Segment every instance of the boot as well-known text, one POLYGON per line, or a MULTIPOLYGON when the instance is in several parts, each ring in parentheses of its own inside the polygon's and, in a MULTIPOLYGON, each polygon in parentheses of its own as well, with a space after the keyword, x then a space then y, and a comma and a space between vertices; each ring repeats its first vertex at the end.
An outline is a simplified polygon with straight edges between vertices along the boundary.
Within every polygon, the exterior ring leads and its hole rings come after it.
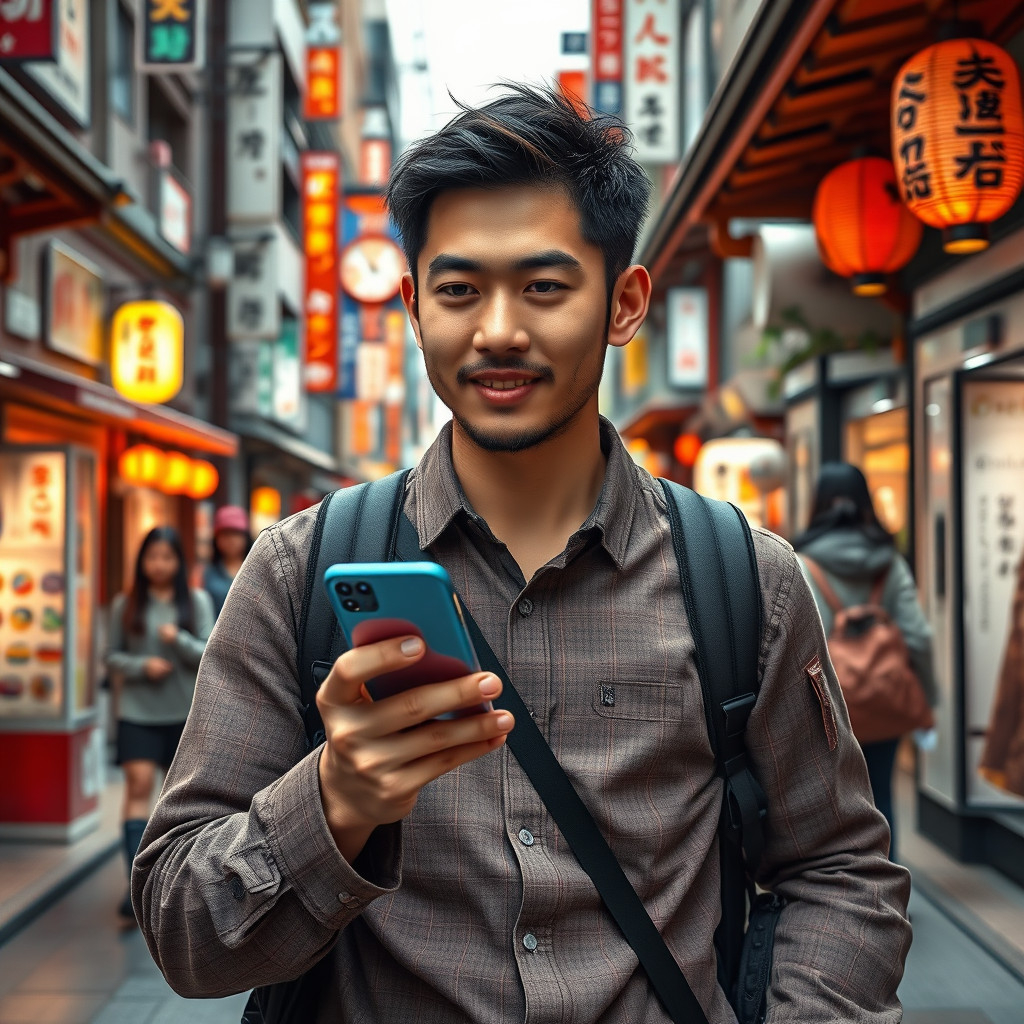
POLYGON ((146 819, 128 819, 123 824, 123 850, 129 882, 129 887, 124 898, 118 908, 118 913, 124 918, 135 920, 135 914, 131 899, 130 884, 133 861, 140 845, 144 830, 147 823, 146 819))

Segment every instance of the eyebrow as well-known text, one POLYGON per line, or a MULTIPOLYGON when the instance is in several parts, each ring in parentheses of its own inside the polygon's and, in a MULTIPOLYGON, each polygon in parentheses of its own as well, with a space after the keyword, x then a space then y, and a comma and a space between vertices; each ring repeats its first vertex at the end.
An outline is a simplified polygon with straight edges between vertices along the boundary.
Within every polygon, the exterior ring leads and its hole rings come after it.
MULTIPOLYGON (((562 250, 552 249, 525 256, 508 265, 511 270, 518 271, 551 268, 561 268, 578 271, 583 270, 580 261, 570 254, 562 250)), ((432 259, 428 266, 427 278, 445 273, 454 272, 480 273, 488 269, 487 265, 480 261, 452 254, 442 253, 432 259)))

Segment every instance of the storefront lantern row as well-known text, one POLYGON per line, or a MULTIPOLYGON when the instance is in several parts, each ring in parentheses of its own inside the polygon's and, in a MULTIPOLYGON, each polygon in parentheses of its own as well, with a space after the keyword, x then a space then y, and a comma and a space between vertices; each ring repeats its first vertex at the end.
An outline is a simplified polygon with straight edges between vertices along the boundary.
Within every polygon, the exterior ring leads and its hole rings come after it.
POLYGON ((823 262, 836 273, 851 280, 853 292, 865 296, 880 295, 886 291, 886 276, 902 268, 913 256, 919 246, 923 230, 921 222, 909 212, 900 199, 895 171, 889 160, 881 157, 864 157, 843 163, 832 170, 820 183, 814 200, 813 219, 819 249, 823 262))
POLYGON ((945 252, 960 254, 980 251, 988 246, 988 225, 1006 213, 1014 203, 1024 183, 1024 125, 1020 78, 1012 56, 993 43, 979 39, 954 39, 935 44, 918 53, 901 68, 894 82, 891 103, 892 150, 904 202, 923 223, 942 229, 945 252))
POLYGON ((128 302, 115 311, 111 331, 111 377, 114 388, 123 396, 132 401, 150 404, 164 403, 176 396, 182 387, 184 352, 184 325, 180 312, 168 303, 152 300, 128 302))
POLYGON ((185 495, 196 500, 202 500, 212 495, 219 484, 219 475, 215 467, 207 461, 193 459, 183 453, 175 451, 164 451, 151 445, 139 444, 126 449, 119 458, 118 469, 120 478, 126 483, 136 486, 153 488, 169 495, 185 495))

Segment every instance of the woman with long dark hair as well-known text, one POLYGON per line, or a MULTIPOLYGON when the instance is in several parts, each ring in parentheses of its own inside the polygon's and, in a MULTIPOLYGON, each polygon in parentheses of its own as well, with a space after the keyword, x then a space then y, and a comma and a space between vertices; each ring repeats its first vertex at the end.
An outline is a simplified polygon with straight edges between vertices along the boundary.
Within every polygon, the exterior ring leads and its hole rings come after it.
MULTIPOLYGON (((123 768, 125 783, 123 822, 124 851, 129 875, 150 811, 157 769, 168 770, 191 705, 199 663, 213 624, 212 602, 204 590, 189 590, 185 557, 179 535, 172 527, 155 527, 144 537, 137 556, 131 590, 115 598, 111 612, 110 645, 106 666, 121 679, 117 729, 117 763, 123 768)), ((128 895, 118 910, 126 918, 135 918, 128 895)))
POLYGON ((221 506, 214 516, 213 529, 212 556, 203 573, 203 586, 213 600, 215 617, 219 616, 231 584, 253 544, 248 517, 244 509, 238 506, 221 506))
MULTIPOLYGON (((877 582, 884 578, 880 602, 902 634, 908 648, 912 666, 932 707, 937 702, 932 659, 932 631, 921 608, 910 566, 896 550, 892 535, 883 527, 876 514, 864 474, 855 466, 840 462, 828 462, 821 467, 809 527, 792 542, 802 557, 802 564, 823 621, 826 635, 831 632, 834 614, 816 573, 804 559, 809 559, 823 576, 825 585, 845 608, 867 603, 877 582)), ((892 779, 899 738, 861 744, 876 805, 889 822, 891 834, 890 857, 895 858, 895 837, 892 798, 892 779)))

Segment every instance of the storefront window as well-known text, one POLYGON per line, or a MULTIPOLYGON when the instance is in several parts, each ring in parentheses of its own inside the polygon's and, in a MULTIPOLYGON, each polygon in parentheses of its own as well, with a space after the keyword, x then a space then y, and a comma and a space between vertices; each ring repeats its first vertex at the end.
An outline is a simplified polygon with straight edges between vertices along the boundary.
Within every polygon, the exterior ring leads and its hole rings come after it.
POLYGON ((883 526, 895 536, 898 548, 904 554, 908 552, 909 530, 908 518, 910 457, 908 435, 908 413, 904 407, 848 422, 844 442, 844 458, 864 472, 876 512, 883 526))

